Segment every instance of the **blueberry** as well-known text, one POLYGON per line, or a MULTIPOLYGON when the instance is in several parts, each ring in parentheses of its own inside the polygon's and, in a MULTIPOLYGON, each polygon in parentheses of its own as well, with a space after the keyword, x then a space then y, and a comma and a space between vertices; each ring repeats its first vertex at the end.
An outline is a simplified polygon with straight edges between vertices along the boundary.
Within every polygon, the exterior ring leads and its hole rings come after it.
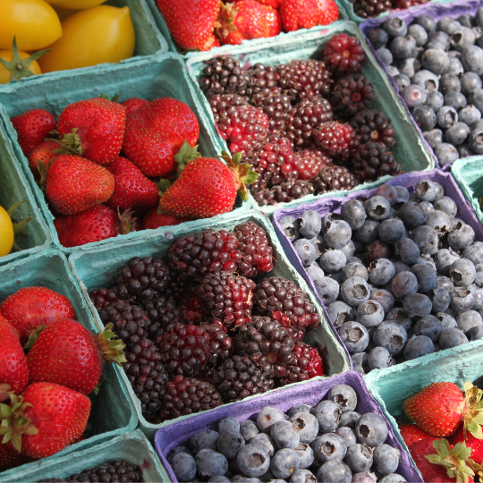
POLYGON ((425 101, 426 96, 425 92, 422 87, 416 84, 411 84, 402 90, 401 94, 408 107, 411 108, 422 105, 425 101))
MULTIPOLYGON (((408 59, 413 57, 416 47, 416 42, 413 37, 409 36, 405 36, 403 37, 395 37, 391 42, 389 47, 395 59, 408 59)), ((401 71, 408 74, 408 72, 404 70, 401 71)))
POLYGON ((476 275, 476 270, 474 264, 468 259, 464 258, 460 258, 453 263, 449 271, 449 275, 455 285, 460 286, 467 287, 472 284, 475 279, 476 275))
POLYGON ((356 424, 355 432, 359 442, 368 446, 373 447, 377 446, 385 442, 388 435, 388 428, 385 419, 372 411, 367 413, 363 414, 356 424))
POLYGON ((409 191, 404 186, 396 185, 395 188, 397 192, 396 204, 397 203, 405 203, 410 200, 409 199, 409 191))
POLYGON ((314 284, 318 295, 324 304, 326 305, 330 304, 336 300, 339 294, 339 283, 336 281, 328 277, 322 277, 314 280, 314 284))
POLYGON ((440 127, 444 129, 447 129, 452 126, 458 122, 458 115, 457 111, 454 107, 448 106, 444 106, 438 110, 437 115, 437 122, 440 127))
POLYGON ((307 240, 315 247, 317 252, 317 256, 319 256, 327 249, 327 245, 322 235, 318 235, 315 237, 307 240))
POLYGON ((368 345, 370 340, 368 332, 366 328, 361 324, 357 322, 351 321, 342 325, 339 329, 339 334, 341 339, 344 343, 349 353, 361 352, 365 350, 368 345))
POLYGON ((467 143, 463 143, 457 147, 458 153, 460 158, 465 158, 471 156, 473 156, 473 152, 472 151, 467 143))
POLYGON ((258 434, 259 434, 259 430, 256 424, 251 420, 245 420, 240 423, 240 433, 246 442, 252 438, 258 434))
POLYGON ((197 466, 195 460, 191 455, 184 452, 181 452, 174 455, 171 460, 170 463, 178 481, 182 482, 189 481, 193 480, 196 474, 197 470, 197 466))
POLYGON ((306 469, 300 469, 296 471, 295 471, 291 477, 290 482, 293 483, 317 483, 317 479, 313 473, 306 469))
POLYGON ((337 328, 341 326, 347 322, 355 319, 355 309, 344 302, 340 301, 335 301, 330 304, 327 308, 328 315, 330 320, 335 326, 337 328))
POLYGON ((444 98, 445 102, 445 105, 452 107, 458 111, 459 110, 467 106, 468 102, 465 96, 460 92, 451 92, 447 94, 446 94, 444 98))
POLYGON ((467 71, 472 71, 481 76, 483 73, 483 51, 479 46, 473 45, 465 49, 462 53, 462 62, 464 66, 467 71))
POLYGON ((435 312, 442 312, 448 308, 450 304, 451 300, 450 294, 446 289, 434 288, 430 297, 432 302, 432 310, 435 312))
POLYGON ((267 453, 270 458, 275 452, 275 443, 272 438, 268 434, 264 433, 259 433, 252 438, 247 442, 253 445, 258 445, 262 447, 267 453))
POLYGON ((404 238, 398 241, 395 245, 395 253, 400 259, 403 263, 408 265, 412 265, 416 262, 420 255, 420 250, 418 246, 414 241, 409 238, 404 238))
MULTIPOLYGON (((230 483, 232 480, 225 476, 215 475, 208 480, 208 483, 230 483)), ((181 481, 183 480, 178 480, 181 481)))
POLYGON ((364 303, 359 305, 357 309, 357 321, 363 325, 367 328, 375 327, 379 325, 384 319, 384 311, 380 303, 372 300, 368 300, 368 301, 364 303))
POLYGON ((257 423, 258 427, 262 432, 266 433, 270 433, 271 426, 277 422, 287 419, 284 413, 277 408, 270 406, 266 406, 258 413, 257 418, 257 423))
POLYGON ((418 290, 418 280, 415 274, 411 272, 407 271, 403 271, 396 275, 393 280, 391 289, 394 296, 399 299, 402 299, 408 295, 416 293, 418 290))
POLYGON ((290 409, 288 413, 289 418, 298 413, 301 413, 306 412, 312 414, 314 409, 312 406, 305 404, 297 404, 290 409))
POLYGON ((318 235, 321 229, 321 224, 322 226, 320 215, 316 212, 312 210, 306 210, 301 216, 298 220, 300 235, 306 238, 312 238, 318 235))
POLYGON ((237 431, 233 430, 226 430, 221 433, 219 438, 217 442, 217 448, 219 452, 223 454, 227 458, 235 458, 239 450, 245 445, 245 441, 241 434, 237 431))
MULTIPOLYGON (((472 91, 468 96, 468 102, 470 105, 474 105, 478 110, 483 111, 483 89, 479 88, 472 91)), ((482 128, 480 127, 482 126, 478 125, 474 127, 482 128)))
POLYGON ((393 56, 391 52, 388 48, 383 47, 376 50, 376 53, 384 64, 387 66, 391 65, 393 61, 393 56))
POLYGON ((167 458, 167 461, 171 464, 174 457, 176 455, 180 453, 185 453, 192 456, 192 454, 190 450, 185 446, 179 446, 170 451, 170 452, 167 458))
POLYGON ((437 317, 431 315, 427 315, 422 318, 415 324, 414 331, 416 335, 421 336, 423 335, 428 337, 435 343, 438 339, 440 334, 443 329, 441 322, 437 317))
POLYGON ((457 250, 463 250, 469 246, 473 243, 475 236, 475 232, 471 226, 461 222, 458 222, 451 230, 448 235, 447 241, 449 245, 453 248, 457 250))
POLYGON ((458 313, 473 309, 475 301, 474 296, 471 291, 464 288, 457 287, 451 294, 451 300, 450 307, 458 313))
POLYGON ((340 271, 346 264, 347 259, 345 254, 340 250, 327 250, 320 258, 319 262, 321 267, 325 273, 335 273, 340 271))
POLYGON ((376 328, 373 337, 374 344, 377 346, 383 347, 392 355, 399 355, 403 350, 407 340, 407 332, 402 326, 393 321, 385 321, 376 328))
POLYGON ((468 310, 457 315, 456 320, 458 328, 466 334, 471 328, 478 326, 483 325, 482 317, 477 311, 473 310, 468 310))
POLYGON ((341 209, 341 215, 343 220, 347 222, 350 226, 352 230, 356 230, 362 227, 365 221, 367 216, 365 211, 364 206, 361 201, 354 199, 346 201, 341 209))
POLYGON ((200 450, 205 449, 211 449, 215 451, 217 450, 217 441, 219 437, 219 433, 210 429, 206 429, 199 432, 192 436, 190 440, 190 446, 195 456, 200 450))
POLYGON ((468 95, 473 91, 478 90, 482 88, 482 81, 479 75, 474 72, 467 72, 462 75, 460 80, 461 86, 461 90, 463 94, 468 95))
POLYGON ((483 128, 478 128, 474 126, 469 135, 468 139, 468 143, 471 151, 477 154, 483 154, 483 128))
POLYGON ((344 281, 351 277, 357 276, 362 278, 367 281, 369 277, 369 273, 366 267, 360 262, 354 262, 346 264, 342 271, 344 275, 344 281))
POLYGON ((382 444, 374 449, 373 460, 374 460, 374 464, 378 472, 382 475, 386 475, 395 472, 397 469, 401 460, 401 455, 398 449, 386 444, 382 444))
POLYGON ((379 483, 406 483, 407 481, 404 477, 398 474, 394 473, 392 473, 379 480, 379 483))
POLYGON ((451 267, 454 262, 460 258, 458 254, 448 249, 441 249, 435 254, 434 258, 437 268, 440 273, 444 275, 448 275, 451 267))
POLYGON ((420 46, 424 46, 428 40, 428 32, 421 25, 415 24, 414 23, 408 27, 408 34, 415 39, 417 45, 420 46))
POLYGON ((474 20, 476 25, 481 26, 483 25, 483 9, 480 7, 477 11, 475 15, 474 20))
POLYGON ((465 248, 463 253, 463 257, 468 259, 472 261, 476 265, 483 262, 483 242, 477 241, 472 244, 466 248, 465 248))
POLYGON ((315 409, 314 414, 317 419, 319 423, 320 431, 326 433, 333 431, 338 428, 341 417, 342 412, 340 406, 332 401, 328 400, 324 400, 319 402, 315 409))
MULTIPOLYGON (((480 289, 474 291, 473 294, 475 301, 473 308, 475 310, 479 310, 483 309, 483 289, 480 288, 480 289)), ((476 285, 479 286, 481 285, 476 285)))
POLYGON ((312 448, 316 457, 323 463, 337 458, 343 460, 347 452, 347 448, 344 443, 344 440, 338 435, 334 433, 327 433, 317 438, 312 444, 312 448))
POLYGON ((454 218, 456 216, 457 212, 457 206, 455 202, 450 198, 446 196, 443 196, 434 203, 434 206, 436 210, 444 211, 450 218, 454 218))
POLYGON ((312 449, 310 445, 305 443, 301 443, 294 449, 299 458, 299 469, 304 469, 310 467, 314 462, 314 454, 312 449))
POLYGON ((411 81, 409 76, 403 73, 399 73, 399 74, 393 77, 395 83, 399 90, 402 91, 403 89, 411 84, 411 81))
POLYGON ((421 60, 423 67, 431 71, 437 75, 442 75, 446 73, 449 69, 449 58, 446 52, 438 49, 427 49, 423 54, 421 60))
POLYGON ((466 49, 474 45, 476 38, 474 31, 470 28, 462 26, 457 28, 450 36, 450 44, 452 48, 460 52, 462 52, 466 49))
POLYGON ((443 17, 438 20, 437 25, 437 29, 438 31, 442 31, 448 34, 449 35, 453 34, 458 28, 460 26, 459 23, 452 18, 450 17, 443 17))
POLYGON ((447 328, 442 331, 439 340, 439 345, 442 350, 458 346, 464 344, 468 342, 466 335, 459 329, 455 328, 447 328))
POLYGON ((419 286, 419 293, 426 293, 430 291, 436 287, 437 277, 436 271, 430 266, 426 264, 416 264, 411 267, 411 272, 415 274, 417 278, 419 286))
POLYGON ((435 112, 439 110, 444 104, 444 97, 442 93, 437 90, 433 90, 429 92, 428 91, 424 105, 426 105, 432 108, 435 112))
POLYGON ((293 429, 298 435, 301 443, 311 443, 317 436, 319 429, 319 424, 317 418, 313 415, 308 412, 300 412, 293 415, 290 419, 293 429))
POLYGON ((460 121, 466 124, 471 127, 474 124, 481 119, 481 113, 475 106, 471 105, 463 108, 458 112, 458 116, 460 121))
MULTIPOLYGON (((259 482, 262 481, 257 478, 250 478, 243 475, 238 474, 234 476, 229 480, 233 483, 261 483, 259 482)), ((278 479, 277 483, 281 483, 278 479)))
POLYGON ((384 22, 382 26, 385 31, 392 37, 396 37, 405 36, 408 31, 408 27, 404 19, 397 17, 388 17, 384 22))
POLYGON ((298 239, 292 244, 303 265, 308 266, 312 264, 316 260, 317 256, 317 251, 315 247, 309 240, 305 239, 298 239))
POLYGON ((196 454, 195 459, 198 470, 199 475, 203 477, 210 477, 218 475, 223 476, 227 472, 228 468, 228 462, 226 458, 223 454, 217 452, 210 449, 202 449, 196 454))
POLYGON ((373 449, 370 447, 363 444, 358 443, 358 444, 353 445, 347 449, 347 453, 344 461, 346 462, 353 472, 364 472, 368 471, 371 467, 373 462, 373 449))
POLYGON ((370 291, 366 281, 360 277, 355 276, 348 279, 342 284, 340 291, 342 298, 347 304, 355 307, 367 301, 370 295, 370 291))
POLYGON ((443 143, 433 148, 434 152, 441 166, 451 165, 455 161, 459 158, 459 153, 455 146, 449 143, 443 143))
POLYGON ((472 328, 466 333, 467 337, 470 341, 473 341, 478 340, 483 338, 483 325, 479 325, 472 328))
POLYGON ((434 207, 432 203, 428 201, 421 201, 419 204, 420 207, 425 211, 427 215, 432 212, 434 211, 434 207))
POLYGON ((270 468, 270 457, 264 448, 258 444, 248 444, 243 446, 239 452, 236 459, 237 464, 241 472, 248 477, 260 477, 270 468))
MULTIPOLYGON (((448 54, 450 58, 450 66, 448 72, 448 73, 453 74, 459 76, 461 76, 465 71, 464 67, 459 57, 453 57, 449 55, 451 53, 448 53, 448 54)), ((449 52, 453 52, 455 51, 451 51, 449 52)))
POLYGON ((352 474, 351 470, 348 465, 338 459, 334 459, 325 463, 318 469, 317 474, 317 481, 327 483, 352 483, 352 474))
POLYGON ((429 314, 432 309, 432 305, 431 300, 427 296, 423 294, 415 293, 406 296, 403 302, 403 308, 410 318, 417 317, 423 317, 429 314))
POLYGON ((314 262, 306 268, 307 273, 312 280, 316 280, 317 279, 325 276, 324 272, 316 262, 314 262))
POLYGON ((416 123, 421 129, 423 131, 430 131, 435 127, 437 123, 437 119, 435 111, 430 107, 426 105, 418 105, 413 109, 412 114, 413 118, 416 123))
POLYGON ((334 220, 330 222, 323 227, 323 233, 324 239, 328 247, 334 249, 339 249, 343 247, 348 243, 351 238, 352 234, 352 230, 349 224, 342 220, 334 220))
POLYGON ((392 294, 388 291, 384 289, 379 289, 375 290, 372 290, 369 298, 381 304, 385 313, 389 312, 393 308, 394 304, 394 298, 392 294))
POLYGON ((271 461, 270 466, 271 471, 276 478, 285 479, 289 478, 293 473, 299 469, 300 461, 299 457, 295 450, 290 448, 283 448, 275 453, 275 454, 271 461))
POLYGON ((297 226, 295 217, 289 216, 285 216, 279 219, 279 223, 284 233, 292 242, 299 238, 300 234, 297 226))
POLYGON ((411 237, 418 246, 422 255, 431 255, 435 254, 438 250, 438 235, 436 231, 432 228, 426 225, 416 227, 412 232, 411 237))
POLYGON ((387 219, 381 222, 377 229, 380 239, 385 243, 390 244, 394 244, 403 238, 404 238, 406 231, 403 223, 400 219, 396 218, 390 218, 392 219, 387 219))
POLYGON ((457 75, 449 73, 446 73, 441 77, 439 86, 439 90, 445 95, 451 92, 461 92, 461 84, 459 79, 457 75))
POLYGON ((352 483, 375 483, 377 480, 376 474, 372 473, 365 472, 361 472, 359 473, 355 473, 353 476, 352 483))
POLYGON ((428 45, 431 42, 439 44, 443 50, 445 50, 449 49, 450 45, 450 38, 448 34, 442 31, 437 31, 429 33, 428 38, 428 42, 425 46, 426 49, 433 47, 428 45))
POLYGON ((333 387, 329 392, 327 398, 338 404, 344 414, 346 412, 352 411, 356 408, 358 399, 356 393, 352 387, 348 385, 344 384, 340 384, 333 387))
POLYGON ((367 215, 372 219, 380 222, 390 216, 391 209, 391 205, 389 201, 385 197, 381 196, 373 196, 367 200, 364 205, 367 215))
POLYGON ((391 320, 397 323, 403 327, 407 331, 412 328, 412 320, 401 307, 395 307, 388 312, 386 316, 386 320, 391 320))
POLYGON ((355 231, 355 235, 357 240, 364 244, 368 244, 376 240, 377 240, 378 236, 377 231, 377 227, 379 226, 379 222, 371 219, 366 219, 362 227, 355 231))
POLYGON ((425 29, 427 33, 431 33, 436 31, 437 25, 434 19, 429 15, 420 15, 414 19, 414 23, 420 25, 425 29))
POLYGON ((408 201, 402 205, 398 212, 398 215, 408 229, 412 229, 417 227, 421 225, 426 221, 427 215, 425 211, 419 206, 419 204, 413 201, 408 201))
POLYGON ((221 419, 218 423, 218 431, 220 434, 225 431, 233 431, 240 432, 240 423, 236 418, 232 417, 228 417, 221 419))
POLYGON ((379 369, 389 367, 393 365, 394 361, 391 355, 388 350, 383 347, 378 346, 371 350, 368 356, 368 363, 370 370, 379 369))
POLYGON ((468 14, 463 14, 459 16, 457 20, 464 26, 470 28, 472 28, 474 25, 474 19, 472 15, 468 14))
POLYGON ((348 427, 354 429, 357 423, 361 416, 361 414, 356 411, 348 411, 350 412, 343 413, 341 417, 339 426, 342 427, 348 427))
POLYGON ((385 46, 387 42, 389 37, 387 32, 384 30, 380 28, 373 28, 367 33, 367 37, 368 37, 374 49, 378 49, 385 46))

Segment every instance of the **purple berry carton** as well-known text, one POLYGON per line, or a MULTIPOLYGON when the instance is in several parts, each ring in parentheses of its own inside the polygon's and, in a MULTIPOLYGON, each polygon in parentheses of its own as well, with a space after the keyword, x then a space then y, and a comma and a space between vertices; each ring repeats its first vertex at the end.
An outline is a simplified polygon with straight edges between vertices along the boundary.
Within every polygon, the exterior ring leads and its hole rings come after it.
POLYGON ((358 403, 356 409, 359 413, 373 412, 383 417, 388 424, 389 432, 386 443, 398 449, 401 453, 401 460, 397 472, 406 478, 408 482, 419 482, 423 481, 409 455, 403 447, 396 436, 397 428, 389 423, 381 408, 368 389, 361 375, 354 371, 350 371, 324 380, 314 380, 303 385, 289 387, 227 406, 223 406, 207 413, 196 414, 181 421, 165 426, 157 431, 154 440, 154 446, 170 478, 170 482, 179 482, 166 458, 173 448, 182 445, 187 444, 192 436, 203 429, 216 429, 219 420, 229 416, 242 421, 249 419, 255 419, 257 414, 266 406, 273 406, 285 412, 295 405, 300 404, 306 404, 314 406, 326 396, 330 389, 339 384, 346 384, 352 386, 358 397, 358 403))

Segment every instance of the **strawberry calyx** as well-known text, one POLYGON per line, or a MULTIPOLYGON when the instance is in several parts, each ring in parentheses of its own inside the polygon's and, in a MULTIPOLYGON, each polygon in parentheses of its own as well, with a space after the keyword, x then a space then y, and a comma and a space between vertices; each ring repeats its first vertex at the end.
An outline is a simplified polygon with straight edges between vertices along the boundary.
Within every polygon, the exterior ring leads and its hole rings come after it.
POLYGON ((116 229, 119 234, 127 234, 135 231, 136 227, 136 223, 137 217, 133 216, 134 212, 129 208, 128 208, 121 213, 118 206, 117 211, 118 219, 116 229))
POLYGON ((127 362, 123 350, 126 346, 125 343, 118 339, 116 334, 112 331, 113 324, 109 323, 104 329, 96 338, 97 342, 102 354, 103 359, 107 361, 111 361, 121 366, 122 363, 127 362))
POLYGON ((468 381, 464 385, 466 409, 464 412, 463 417, 464 432, 469 431, 476 439, 483 439, 483 433, 481 425, 483 425, 483 400, 482 402, 483 391, 468 381))
POLYGON ((37 339, 42 331, 45 329, 46 325, 41 325, 37 327, 29 334, 28 342, 27 340, 26 344, 23 347, 24 350, 28 350, 31 349, 37 339))
POLYGON ((249 199, 246 186, 255 182, 258 177, 257 173, 251 170, 251 165, 247 163, 240 163, 244 153, 236 153, 231 157, 226 151, 222 151, 222 155, 220 158, 224 160, 231 171, 234 174, 239 196, 246 201, 249 199))
POLYGON ((0 402, 2 402, 10 398, 10 395, 11 387, 9 384, 3 383, 1 384, 0 385, 0 402))
POLYGON ((235 26, 234 22, 238 13, 238 9, 236 8, 234 3, 227 3, 225 4, 221 3, 220 13, 217 20, 215 24, 215 30, 216 34, 223 43, 227 37, 233 32, 237 31, 237 27, 235 26))
POLYGON ((440 465, 446 469, 448 477, 455 479, 458 483, 461 482, 467 483, 470 476, 474 476, 475 474, 471 467, 467 463, 471 454, 471 448, 466 446, 465 442, 459 442, 451 449, 448 440, 444 439, 432 441, 437 454, 425 455, 430 463, 440 465))
POLYGON ((78 128, 73 128, 71 133, 65 134, 63 138, 59 140, 51 139, 59 144, 60 148, 53 151, 54 154, 70 154, 82 156, 84 151, 82 147, 81 136, 77 134, 78 128))
MULTIPOLYGON (((33 215, 23 220, 15 223, 12 220, 12 224, 14 235, 24 235, 24 233, 20 231, 23 230, 26 226, 33 218, 33 215)), ((14 210, 23 204, 27 202, 27 200, 23 200, 14 204, 7 209, 7 213, 10 218, 14 210)), ((20 251, 21 249, 14 241, 13 248, 16 251, 20 251)))
POLYGON ((201 157, 201 155, 198 151, 199 144, 192 147, 190 145, 187 141, 184 141, 183 144, 178 152, 174 157, 175 160, 178 166, 178 173, 180 173, 186 166, 189 162, 197 158, 201 157))

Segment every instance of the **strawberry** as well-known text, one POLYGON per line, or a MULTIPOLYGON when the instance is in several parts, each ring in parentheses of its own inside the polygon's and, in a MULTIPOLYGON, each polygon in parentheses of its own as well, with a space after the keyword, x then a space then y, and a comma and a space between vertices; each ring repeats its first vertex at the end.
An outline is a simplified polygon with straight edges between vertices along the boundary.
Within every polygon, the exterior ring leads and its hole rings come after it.
POLYGON ((33 286, 19 289, 13 294, 6 298, 0 305, 0 313, 18 330, 20 337, 20 341, 22 345, 26 343, 31 333, 41 326, 48 325, 53 322, 58 318, 66 318, 75 319, 75 311, 69 300, 64 296, 46 287, 33 286))
POLYGON ((181 172, 179 178, 167 190, 161 198, 160 205, 161 211, 166 214, 182 217, 197 218, 206 218, 231 211, 234 205, 238 191, 243 199, 247 199, 247 190, 245 185, 254 182, 257 176, 250 168, 249 164, 239 164, 243 154, 237 153, 231 158, 227 153, 223 151, 223 159, 227 162, 227 166, 218 159, 199 157, 189 162, 181 172))
POLYGON ((16 328, 11 324, 0 314, 0 384, 7 384, 12 391, 19 394, 27 385, 29 377, 27 362, 24 352, 19 339, 19 334, 16 328))
POLYGON ((282 0, 257 0, 260 4, 271 7, 278 10, 280 7, 282 3, 282 0))
POLYGON ((280 10, 283 26, 286 31, 293 31, 304 28, 312 28, 318 24, 320 14, 317 3, 318 0, 283 0, 280 10))
POLYGON ((56 156, 48 168, 45 192, 48 199, 54 209, 64 215, 70 215, 78 213, 108 200, 111 196, 115 187, 114 176, 105 168, 82 157, 66 154, 56 156))
POLYGON ((18 142, 25 156, 29 156, 33 149, 43 142, 50 132, 56 128, 56 120, 54 116, 46 110, 40 109, 33 109, 27 111, 20 115, 16 116, 11 119, 13 126, 17 132, 18 142))
POLYGON ((443 483, 450 482, 473 482, 474 471, 467 464, 471 453, 471 449, 466 447, 464 443, 459 443, 454 446, 449 444, 446 439, 436 440, 426 439, 414 443, 410 448, 410 452, 413 459, 421 473, 425 482, 443 483))
POLYGON ((128 116, 126 123, 126 130, 123 147, 123 151, 127 158, 137 166, 148 177, 162 177, 175 169, 175 162, 174 157, 185 140, 192 146, 196 144, 199 134, 199 125, 195 115, 188 105, 171 98, 161 98, 152 101, 147 105, 138 109, 128 116))
POLYGON ((125 107, 126 113, 126 118, 137 110, 137 109, 146 105, 150 102, 146 100, 138 98, 129 98, 122 102, 121 105, 125 107))
POLYGON ((187 50, 208 50, 206 45, 211 45, 210 41, 213 37, 214 28, 220 9, 220 0, 156 0, 157 5, 164 18, 176 44, 182 49, 187 50))
POLYGON ((337 5, 334 0, 317 0, 318 18, 317 25, 327 25, 333 22, 338 20, 339 16, 339 10, 337 5))
POLYGON ((477 464, 482 465, 483 463, 483 439, 479 439, 474 436, 469 432, 465 431, 462 426, 455 434, 451 439, 451 444, 458 444, 456 443, 464 442, 467 446, 471 448, 471 459, 475 461, 477 464))
POLYGON ((40 164, 46 167, 53 158, 57 155, 53 151, 59 149, 59 144, 54 141, 45 141, 40 144, 34 148, 31 152, 28 157, 29 166, 36 179, 40 179, 39 164, 40 164))
POLYGON ((159 202, 158 188, 154 182, 149 179, 130 161, 123 157, 118 157, 108 165, 107 169, 113 174, 115 181, 115 186, 113 194, 105 204, 114 210, 119 208, 120 212, 130 208, 137 214, 141 214, 156 206, 159 202))
POLYGON ((66 152, 78 154, 97 164, 104 165, 108 164, 120 154, 125 130, 126 112, 124 107, 117 103, 103 98, 93 98, 76 102, 69 105, 62 111, 58 123, 58 131, 62 139, 61 144, 66 148, 66 152))
POLYGON ((216 32, 222 43, 222 44, 240 45, 243 40, 271 37, 279 34, 282 29, 282 24, 279 12, 269 6, 263 5, 255 0, 238 0, 233 4, 229 4, 223 5, 216 25, 216 32))
POLYGON ((20 452, 32 458, 42 458, 50 456, 60 451, 75 441, 85 431, 91 408, 91 402, 87 396, 60 385, 42 382, 29 385, 19 397, 10 392, 10 405, 0 404, 0 435, 4 435, 3 444, 7 443, 20 452))
POLYGON ((433 437, 422 430, 414 424, 399 424, 399 429, 401 436, 408 447, 409 447, 414 443, 425 439, 429 439, 433 440, 433 437))
POLYGON ((167 215, 163 213, 159 214, 157 207, 153 208, 144 215, 142 222, 142 229, 155 229, 162 226, 171 226, 180 224, 187 221, 191 221, 191 219, 178 217, 177 216, 167 215))
POLYGON ((30 383, 43 382, 55 383, 67 387, 83 394, 90 394, 100 381, 104 360, 113 361, 119 364, 126 361, 122 351, 126 345, 121 341, 111 339, 117 336, 111 330, 113 324, 107 325, 103 332, 97 335, 92 334, 78 322, 71 319, 60 319, 51 324, 41 332, 27 355, 27 359, 30 377, 30 383))
POLYGON ((6 444, 1 444, 0 440, 0 472, 12 468, 14 468, 31 461, 31 458, 21 454, 10 446, 6 444))

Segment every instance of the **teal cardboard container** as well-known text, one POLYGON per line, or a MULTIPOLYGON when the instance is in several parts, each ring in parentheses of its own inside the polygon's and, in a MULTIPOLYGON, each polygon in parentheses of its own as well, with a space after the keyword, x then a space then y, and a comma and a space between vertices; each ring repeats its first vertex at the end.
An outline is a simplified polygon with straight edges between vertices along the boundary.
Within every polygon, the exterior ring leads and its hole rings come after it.
MULTIPOLYGON (((369 48, 364 37, 355 24, 351 22, 344 21, 335 23, 328 27, 319 27, 308 33, 301 33, 294 35, 290 38, 281 38, 268 44, 253 46, 236 46, 229 52, 242 63, 254 64, 258 62, 275 66, 297 59, 320 58, 323 47, 328 40, 335 34, 345 33, 358 38, 365 51, 366 59, 362 67, 362 73, 373 83, 374 89, 377 94, 374 107, 384 112, 391 120, 396 133, 396 144, 391 148, 396 159, 400 164, 403 172, 428 170, 434 168, 435 162, 417 131, 404 105, 369 48)), ((214 126, 214 118, 207 100, 200 88, 197 80, 204 67, 204 62, 218 55, 211 51, 204 53, 200 53, 186 60, 188 72, 197 90, 198 95, 206 114, 214 126)), ((271 206, 258 207, 257 203, 252 199, 253 206, 266 213, 272 213, 276 210, 316 200, 326 196, 344 196, 348 191, 329 193, 317 196, 309 195, 289 203, 281 203, 271 206)), ((359 185, 356 190, 369 188, 385 182, 391 176, 384 176, 375 182, 359 185)), ((218 136, 219 143, 227 150, 227 144, 218 136)))
POLYGON ((0 474, 0 482, 17 483, 35 482, 43 479, 66 478, 70 476, 106 463, 116 459, 121 459, 142 467, 143 473, 143 481, 155 483, 168 482, 169 477, 153 447, 141 431, 137 430, 115 437, 103 443, 84 450, 74 452, 67 456, 59 457, 50 461, 41 461, 32 463, 30 468, 19 471, 7 479, 3 479, 0 474))
MULTIPOLYGON (((237 225, 246 221, 253 221, 264 228, 274 249, 274 269, 267 276, 280 276, 292 281, 309 295, 311 302, 315 304, 322 319, 318 328, 310 332, 304 340, 310 344, 317 342, 321 346, 325 372, 330 376, 350 370, 351 366, 349 356, 338 337, 327 322, 320 305, 308 286, 288 261, 268 219, 262 213, 253 210, 238 214, 225 215, 215 224, 210 220, 199 221, 195 226, 189 227, 179 226, 163 233, 151 233, 140 239, 121 242, 115 246, 103 246, 90 248, 78 248, 69 256, 69 261, 78 280, 82 291, 95 317, 99 320, 98 313, 88 298, 88 290, 95 288, 109 288, 116 283, 120 268, 136 256, 142 257, 151 256, 163 257, 167 252, 168 247, 177 239, 191 233, 200 232, 208 228, 231 230, 237 225)), ((129 390, 140 422, 140 428, 151 440, 159 427, 187 418, 183 417, 157 425, 147 422, 142 415, 139 402, 133 391, 129 390)))
MULTIPOLYGON (((86 449, 135 429, 138 422, 135 410, 121 374, 122 370, 107 362, 104 366, 102 378, 105 379, 101 385, 99 394, 91 396, 92 408, 86 431, 86 439, 78 443, 70 445, 56 455, 12 469, 0 473, 0 481, 11 481, 18 471, 24 471, 33 467, 49 463, 60 456, 86 449)), ((56 291, 67 297, 74 307, 77 320, 93 333, 99 332, 87 305, 81 294, 75 278, 72 273, 67 260, 61 252, 53 248, 49 248, 39 253, 33 254, 29 257, 0 268, 0 302, 21 288, 33 286, 43 286, 56 291)))
MULTIPOLYGON (((115 70, 98 69, 94 72, 86 73, 80 69, 70 72, 64 77, 61 90, 57 81, 50 77, 38 77, 30 84, 19 84, 8 93, 0 92, 0 117, 3 117, 7 132, 12 141, 6 143, 7 153, 12 157, 16 157, 22 167, 50 229, 54 244, 61 248, 64 253, 71 253, 74 248, 65 248, 60 243, 53 222, 54 218, 48 207, 43 193, 38 187, 28 166, 28 162, 16 140, 17 135, 9 118, 33 108, 43 108, 58 115, 69 103, 105 94, 111 97, 117 93, 120 97, 120 101, 132 97, 140 97, 150 100, 161 97, 172 97, 184 102, 192 109, 198 119, 200 127, 199 148, 203 155, 213 157, 220 155, 221 150, 216 137, 194 93, 186 72, 183 59, 176 54, 169 53, 162 56, 150 57, 134 62, 121 65, 115 70)), ((144 236, 147 232, 142 231, 123 235, 92 244, 118 243, 125 239, 131 239, 144 236)), ((249 204, 238 199, 235 205, 235 212, 244 211, 249 204)), ((161 227, 155 231, 163 231, 165 227, 161 227)), ((216 216, 211 222, 216 223, 216 216)))
POLYGON ((464 195, 473 208, 480 222, 483 224, 483 211, 479 199, 483 197, 483 157, 478 156, 456 160, 451 167, 451 172, 464 195))
POLYGON ((23 231, 23 234, 19 234, 15 237, 15 241, 21 249, 20 251, 11 251, 11 253, 0 258, 0 266, 7 264, 40 251, 48 247, 52 241, 49 230, 36 203, 35 198, 24 175, 20 166, 13 155, 12 157, 6 148, 7 138, 6 132, 0 119, 0 206, 6 210, 16 203, 25 200, 27 201, 19 206, 12 214, 13 221, 16 222, 32 217, 32 218, 23 231))

